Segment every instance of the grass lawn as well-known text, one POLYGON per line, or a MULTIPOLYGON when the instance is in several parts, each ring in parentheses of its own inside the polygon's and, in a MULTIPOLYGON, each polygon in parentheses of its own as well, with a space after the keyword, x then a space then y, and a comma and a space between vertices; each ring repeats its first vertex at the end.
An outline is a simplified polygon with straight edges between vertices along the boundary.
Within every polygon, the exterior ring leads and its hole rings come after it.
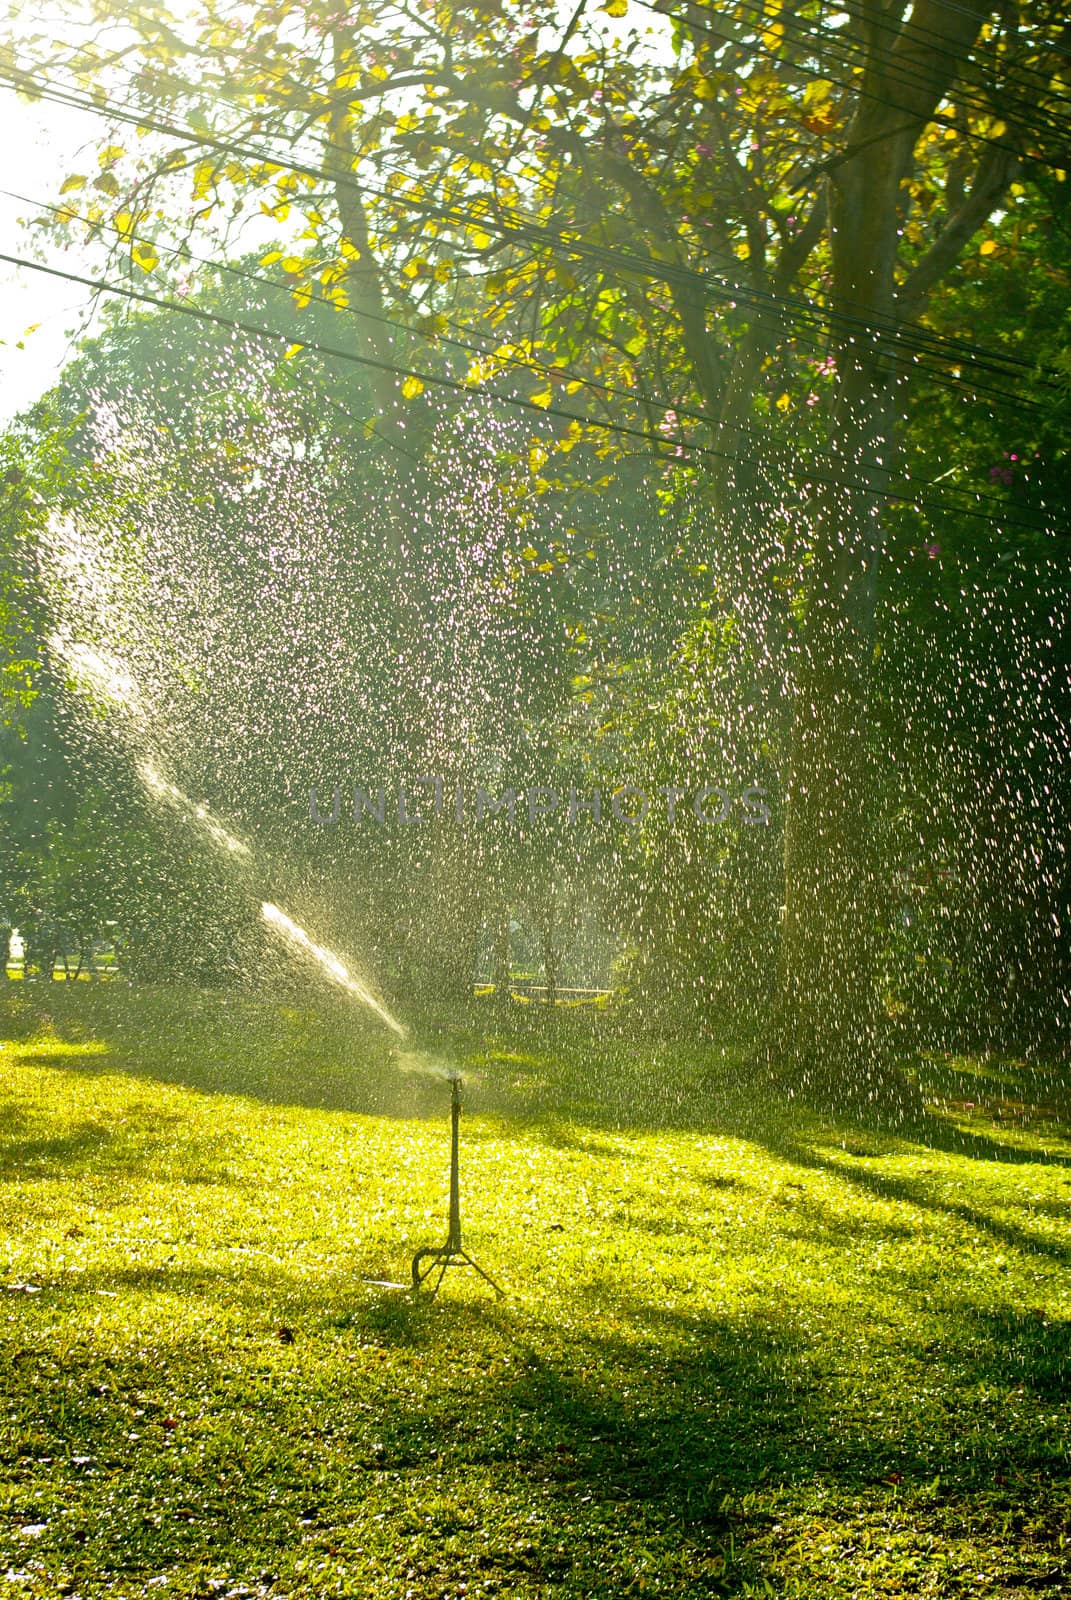
POLYGON ((388 1041, 325 1001, 314 1009, 240 996, 138 991, 115 985, 28 985, 0 1002, 0 1221, 0 1595, 99 1597, 382 1597, 423 1600, 484 1596, 1067 1596, 1071 1591, 1071 1119, 1050 1076, 990 1060, 923 1063, 923 1082, 940 1107, 926 1141, 881 1134, 748 1099, 732 1054, 598 1040, 563 1018, 553 1033, 444 1032, 437 1045, 466 1075, 461 1161, 464 1243, 511 1292, 499 1304, 471 1272, 450 1273, 438 1302, 366 1284, 364 1277, 406 1280, 413 1250, 445 1240, 449 1123, 447 1086, 391 1064, 388 1041))

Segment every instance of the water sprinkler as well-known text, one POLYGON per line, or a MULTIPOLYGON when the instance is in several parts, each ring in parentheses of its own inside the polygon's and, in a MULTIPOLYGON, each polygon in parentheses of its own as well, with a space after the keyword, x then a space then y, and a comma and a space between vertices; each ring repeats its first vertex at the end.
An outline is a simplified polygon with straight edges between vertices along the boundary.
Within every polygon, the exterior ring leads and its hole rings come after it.
POLYGON ((459 1128, 461 1105, 461 1077, 455 1073, 449 1080, 452 1086, 451 1099, 451 1147, 449 1229, 445 1245, 439 1248, 427 1247, 417 1251, 412 1260, 412 1282, 414 1291, 419 1290, 430 1276, 438 1269, 438 1275, 431 1293, 432 1299, 436 1296, 448 1268, 454 1266, 469 1266, 492 1287, 499 1298, 504 1297, 504 1291, 495 1281, 463 1248, 461 1233, 459 1195, 459 1128))

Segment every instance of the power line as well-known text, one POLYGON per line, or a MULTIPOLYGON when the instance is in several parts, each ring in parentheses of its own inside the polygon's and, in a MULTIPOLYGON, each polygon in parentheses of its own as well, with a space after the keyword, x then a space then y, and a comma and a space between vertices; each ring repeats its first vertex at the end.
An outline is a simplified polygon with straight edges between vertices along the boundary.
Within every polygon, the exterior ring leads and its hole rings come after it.
MULTIPOLYGON (((872 15, 856 0, 822 0, 834 12, 845 12, 856 20, 890 34, 900 35, 901 22, 892 20, 882 13, 872 15)), ((931 28, 919 23, 916 16, 912 15, 909 25, 914 33, 924 40, 929 40, 938 48, 947 45, 947 35, 938 28, 931 28)), ((1071 50, 1056 41, 1031 35, 1030 41, 1036 50, 1071 59, 1071 50)), ((956 12, 977 22, 981 21, 978 11, 946 0, 934 0, 947 10, 956 12)), ((1052 94, 1058 101, 1071 100, 1071 97, 1053 89, 1052 94)), ((1016 71, 1024 70, 1015 61, 1006 62, 1016 71)), ((1000 8, 994 5, 994 12, 1000 8)))
MULTIPOLYGON (((1012 368, 1021 368, 1024 373, 1033 374, 1036 369, 1032 363, 1025 362, 1023 358, 1010 355, 1005 356, 1002 352, 986 352, 986 354, 995 356, 998 360, 991 360, 987 363, 983 360, 976 360, 974 351, 968 347, 961 347, 961 341, 948 341, 950 346, 949 353, 949 358, 955 358, 961 362, 968 360, 983 370, 988 366, 988 370, 1000 376, 1015 376, 1012 368), (998 366, 997 362, 1006 363, 998 366)), ((1004 398, 1003 390, 994 390, 972 378, 958 378, 950 379, 944 374, 938 374, 931 368, 916 362, 920 366, 922 371, 926 371, 936 377, 938 382, 945 381, 948 386, 960 389, 966 389, 977 394, 989 394, 994 395, 998 398, 1004 398)), ((37 205, 44 210, 59 214, 70 214, 69 206, 56 205, 24 195, 13 195, 29 205, 37 205)), ((413 331, 407 323, 398 323, 392 322, 392 318, 379 316, 368 312, 362 312, 374 322, 383 322, 389 325, 399 326, 409 333, 413 331)), ((553 363, 541 363, 535 358, 528 358, 527 365, 536 366, 544 371, 552 371, 557 370, 553 363)), ((588 389, 607 389, 609 388, 595 379, 579 379, 588 389)), ((484 355, 495 355, 495 350, 481 349, 473 344, 467 344, 467 348, 484 355)), ((388 200, 395 197, 388 190, 378 189, 374 186, 368 186, 376 194, 381 195, 388 200)), ((680 406, 675 402, 661 402, 656 397, 651 400, 656 405, 660 403, 674 406, 674 410, 680 411, 680 406)), ((697 417, 708 425, 711 419, 703 413, 699 413, 697 417)), ((776 298, 771 297, 763 303, 776 305, 776 298)), ((643 401, 646 396, 637 394, 636 398, 643 401)), ((565 242, 562 248, 570 248, 570 242, 565 242)), ((92 227, 98 227, 102 224, 87 224, 92 227)), ((322 296, 311 296, 316 299, 322 299, 322 296)), ((853 323, 859 318, 852 318, 853 323)), ((804 338, 804 342, 812 342, 804 338)), ((195 259, 191 252, 191 259, 195 259)))
MULTIPOLYGON (((1006 397, 1002 391, 995 391, 979 381, 975 378, 967 379, 957 376, 952 384, 946 375, 934 372, 932 368, 928 368, 924 365, 916 360, 916 365, 921 367, 921 370, 928 372, 935 381, 943 382, 950 387, 955 387, 961 390, 974 394, 988 394, 1002 400, 1006 397)), ((708 426, 711 424, 711 419, 702 413, 692 412, 689 414, 697 420, 708 426)), ((214 141, 222 148, 228 150, 232 151, 237 147, 224 145, 219 141, 214 141)), ((573 241, 566 240, 563 244, 559 244, 559 247, 568 249, 573 241)), ((744 431, 758 431, 751 428, 751 425, 745 422, 743 426, 744 431)), ((683 409, 681 406, 674 404, 673 409, 681 413, 683 409)), ((457 220, 455 213, 444 213, 444 215, 453 216, 453 220, 457 220)), ((480 218, 481 225, 490 219, 480 218)), ((308 168, 297 168, 295 165, 294 170, 303 170, 308 171, 308 168)), ((1021 402, 1019 403, 1031 405, 1034 402, 1021 402)), ((798 331, 794 335, 795 338, 800 339, 798 331)), ((708 447, 694 447, 690 446, 689 448, 699 448, 704 449, 708 447)), ((393 198, 393 196, 388 194, 386 198, 393 198)), ((685 273, 689 269, 680 269, 685 273)), ((555 236, 551 236, 558 242, 555 236)), ((266 159, 263 156, 259 159, 266 159)), ((645 433, 644 437, 648 437, 645 433)))
MULTIPOLYGON (((917 347, 940 355, 946 346, 956 358, 968 353, 997 363, 1002 368, 1018 366, 1030 370, 1031 364, 1004 352, 992 351, 973 342, 936 335, 916 323, 865 316, 818 306, 800 296, 768 295, 734 279, 722 284, 691 268, 630 254, 626 267, 669 281, 670 271, 705 285, 709 292, 753 303, 784 305, 809 320, 850 325, 888 335, 906 348, 917 347)), ((419 205, 396 191, 384 191, 365 181, 357 182, 351 175, 325 171, 321 165, 295 161, 293 157, 253 150, 193 129, 184 129, 115 100, 103 106, 96 99, 64 89, 50 91, 63 102, 104 116, 110 111, 116 119, 161 132, 195 145, 282 167, 317 181, 331 182, 382 198, 389 203, 419 205)), ((528 219, 526 229, 538 231, 541 241, 567 248, 571 243, 576 253, 612 262, 622 254, 608 246, 578 248, 578 241, 569 241, 528 219)), ((463 225, 477 223, 494 231, 525 235, 518 223, 506 228, 487 215, 468 216, 456 204, 434 213, 421 206, 425 213, 463 225)), ((349 151, 327 139, 321 143, 324 151, 350 155, 349 151)), ((246 109, 216 93, 216 101, 244 114, 246 109)), ((291 82, 282 74, 275 72, 267 74, 282 85, 291 82)), ((19 74, 10 75, 14 87, 19 87, 19 74)), ((49 93, 28 80, 33 88, 49 97, 49 93)), ((381 169, 400 171, 381 161, 381 169)), ((640 1, 652 8, 652 0, 640 1)))
MULTIPOLYGON (((604 399, 635 403, 668 413, 672 411, 678 420, 693 421, 707 427, 715 426, 715 421, 706 412, 687 407, 671 399, 639 391, 624 391, 593 379, 584 379, 583 384, 604 399)), ((435 345, 441 343, 478 355, 497 357, 497 352, 472 342, 426 332, 389 317, 347 306, 342 312, 363 321, 370 321, 396 329, 410 337, 421 338, 435 345)), ((290 285, 226 262, 219 262, 196 256, 185 247, 163 245, 164 249, 181 260, 185 260, 280 293, 293 294, 290 285)), ((530 357, 513 365, 513 370, 527 373, 533 366, 546 377, 554 379, 558 369, 530 357)), ((771 448, 769 433, 746 419, 739 424, 740 431, 758 436, 766 450, 771 448)), ((4 189, 4 194, 28 204, 40 204, 50 211, 59 208, 4 189)), ((310 292, 308 300, 337 312, 340 308, 323 296, 310 292)), ((940 480, 914 478, 912 486, 937 487, 940 480)), ((950 492, 970 496, 972 491, 951 485, 950 492)), ((671 447, 686 441, 666 438, 662 444, 671 447)), ((110 222, 109 231, 120 234, 119 228, 110 222)), ((773 448, 787 448, 775 442, 773 448)))
MULTIPOLYGON (((316 182, 331 182, 394 203, 417 207, 425 218, 447 221, 457 226, 476 226, 507 239, 520 239, 533 248, 542 245, 561 250, 571 256, 613 266, 674 285, 703 287, 704 291, 733 305, 742 300, 784 318, 795 316, 806 324, 856 327, 870 335, 887 333, 905 349, 959 362, 968 359, 1002 377, 1013 377, 1016 366, 1031 371, 1031 365, 1018 357, 930 334, 918 324, 894 323, 821 307, 798 296, 780 296, 752 289, 740 283, 724 284, 679 263, 666 263, 638 253, 605 246, 595 246, 526 219, 504 222, 484 214, 466 214, 459 205, 435 206, 285 156, 255 150, 190 129, 185 129, 114 102, 103 105, 62 89, 45 90, 35 83, 34 90, 45 98, 167 135, 203 148, 292 171, 316 182), (949 345, 947 359, 941 346, 949 345)), ((956 374, 941 374, 917 360, 916 364, 945 385, 1004 398, 1003 393, 956 374)))
MULTIPOLYGON (((554 405, 543 406, 524 397, 475 388, 457 379, 383 361, 311 340, 293 342, 291 335, 189 304, 50 266, 1 252, 1 261, 123 298, 190 316, 200 321, 288 345, 288 349, 306 349, 354 364, 482 400, 490 401, 610 433, 640 439, 676 456, 682 452, 732 462, 756 459, 693 442, 662 439, 646 431, 621 423, 610 423, 554 405)), ((859 491, 911 507, 991 522, 998 520, 994 513, 935 501, 910 494, 878 489, 871 483, 826 475, 801 462, 797 468, 806 483, 817 483, 827 487, 859 491)), ((1038 533, 1036 524, 1005 516, 1002 523, 1038 533)), ((893 469, 879 468, 889 475, 893 469)))
MULTIPOLYGON (((837 78, 820 63, 826 62, 860 73, 876 54, 882 61, 887 81, 908 90, 928 87, 925 79, 902 63, 893 61, 891 48, 809 31, 800 20, 787 11, 769 15, 751 1, 750 6, 756 17, 755 36, 760 42, 763 30, 779 24, 786 32, 793 28, 795 41, 805 47, 813 43, 812 54, 820 64, 813 68, 795 62, 796 69, 815 79, 827 81, 859 97, 908 114, 904 104, 885 97, 862 81, 837 78), (835 41, 841 51, 829 46, 835 41)), ((1051 160, 1035 152, 1026 151, 994 135, 967 128, 935 109, 927 120, 952 129, 970 140, 983 143, 1054 171, 1063 169, 1062 160, 1051 160)), ((721 45, 734 43, 742 47, 749 39, 730 36, 718 25, 699 21, 694 15, 678 13, 670 8, 667 0, 637 0, 645 8, 700 35, 708 35, 721 45)), ((960 102, 980 115, 994 115, 992 107, 960 86, 960 102)), ((1069 129, 1045 114, 1044 127, 1028 131, 1066 140, 1069 129)), ((830 0, 833 9, 874 26, 876 19, 839 0, 830 0)), ((879 20, 878 24, 891 31, 893 25, 879 20)), ((766 53, 776 59, 776 51, 767 49, 766 53)), ((1054 90, 1056 98, 1067 99, 1054 90)))

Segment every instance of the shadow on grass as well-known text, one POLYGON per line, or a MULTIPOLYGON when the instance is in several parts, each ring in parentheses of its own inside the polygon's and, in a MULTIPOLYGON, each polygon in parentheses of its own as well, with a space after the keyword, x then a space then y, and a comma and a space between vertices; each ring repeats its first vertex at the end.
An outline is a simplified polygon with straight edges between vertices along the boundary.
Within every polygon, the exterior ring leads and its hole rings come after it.
MULTIPOLYGON (((212 1094, 238 1095, 267 1103, 404 1118, 439 1118, 447 1103, 442 1077, 398 1069, 394 1038, 332 995, 320 996, 315 1007, 245 993, 106 985, 50 995, 47 1013, 35 1001, 0 997, 0 1038, 7 1037, 15 1054, 56 1069, 90 1073, 120 1073, 212 1094), (49 1031, 69 1048, 50 1053, 41 1033, 49 1031)), ((564 1018, 529 1035, 485 1035, 479 1018, 429 1029, 414 1054, 462 1071, 467 1111, 538 1131, 557 1147, 589 1150, 596 1135, 675 1131, 736 1136, 762 1144, 791 1160, 822 1161, 806 1148, 809 1138, 831 1124, 747 1073, 741 1052, 598 1035, 590 1023, 564 1018)), ((855 1115, 837 1119, 838 1128, 852 1128, 849 1155, 880 1156, 917 1146, 989 1162, 1071 1166, 1071 1156, 1041 1147, 1037 1130, 1025 1127, 1017 1143, 986 1130, 964 1129, 937 1109, 916 1126, 894 1134, 855 1115)), ((1008 1064, 999 1074, 1003 1085, 1025 1093, 1024 1072, 1036 1086, 1038 1069, 1008 1064)), ((1048 1122, 1044 1137, 1062 1137, 1063 1126, 1048 1122)))
MULTIPOLYGON (((224 1183, 241 1187, 252 1187, 253 1181, 221 1170, 217 1140, 191 1134, 186 1118, 156 1106, 139 1107, 126 1104, 121 1119, 83 1120, 62 1132, 47 1132, 48 1120, 11 1105, 0 1110, 0 1183, 22 1184, 72 1179, 87 1174, 118 1174, 141 1178, 159 1172, 171 1183, 224 1183)), ((35 1054, 34 1063, 58 1069, 91 1072, 100 1070, 101 1056, 93 1055, 82 1059, 65 1054, 54 1058, 35 1054)))
MULTIPOLYGON (((969 1509, 975 1533, 986 1524, 985 1494, 995 1494, 994 1539, 1013 1496, 992 1488, 1001 1464, 1014 1461, 1024 1503, 1057 1462, 1060 1448, 1032 1407, 962 1410, 973 1385, 1018 1383, 1055 1402, 1068 1331, 1012 1314, 963 1313, 963 1339, 932 1355, 924 1427, 910 1385, 881 1391, 882 1373, 867 1373, 872 1392, 848 1395, 836 1356, 820 1358, 788 1307, 780 1318, 691 1316, 623 1296, 616 1305, 618 1333, 599 1332, 606 1307, 581 1295, 575 1321, 554 1340, 518 1308, 431 1302, 395 1295, 349 1310, 339 1308, 353 1288, 338 1280, 310 1297, 309 1283, 245 1274, 245 1316, 207 1370, 203 1339, 155 1353, 96 1348, 88 1335, 64 1350, 62 1373, 28 1361, 15 1395, 11 1424, 34 1428, 33 1449, 48 1462, 47 1479, 87 1531, 80 1556, 95 1575, 151 1573, 176 1560, 224 1559, 234 1578, 285 1562, 294 1548, 357 1561, 378 1525, 392 1529, 413 1577, 427 1567, 459 1578, 483 1571, 523 1584, 570 1579, 573 1595, 623 1593, 643 1559, 656 1559, 665 1594, 695 1595, 696 1571, 708 1571, 703 1593, 732 1592, 761 1573, 774 1522, 826 1497, 822 1531, 862 1499, 895 1517, 904 1497, 941 1475, 943 1501, 969 1509), (94 1516, 94 1485, 78 1480, 70 1461, 100 1463, 108 1497, 124 1507, 120 1521, 94 1516), (293 1329, 275 1329, 274 1318, 300 1295, 306 1315, 293 1329)), ((129 1286, 218 1300, 219 1279, 164 1270, 128 1276, 129 1286)), ((35 1548, 47 1555, 51 1531, 35 1548)))
MULTIPOLYGON (((1066 1392, 1069 1327, 1031 1312, 964 1305, 929 1314, 943 1336, 922 1349, 905 1330, 857 1360, 799 1322, 799 1309, 729 1317, 659 1307, 622 1279, 577 1292, 556 1321, 515 1302, 440 1303, 367 1289, 359 1280, 392 1268, 366 1244, 346 1276, 310 1276, 297 1261, 259 1258, 253 1239, 209 1268, 166 1260, 46 1278, 32 1304, 12 1295, 4 1339, 19 1341, 6 1419, 21 1505, 55 1498, 72 1516, 25 1516, 49 1525, 34 1551, 49 1559, 65 1529, 82 1528, 72 1571, 149 1575, 182 1562, 224 1561, 236 1579, 300 1558, 358 1563, 384 1527, 397 1530, 398 1560, 436 1574, 437 1588, 478 1571, 517 1595, 569 1580, 573 1595, 624 1593, 649 1559, 666 1594, 733 1593, 759 1577, 786 1503, 799 1521, 815 1497, 833 1497, 847 1520, 860 1496, 891 1512, 908 1490, 942 1479, 942 1494, 978 1527, 985 1494, 996 1494, 995 1542, 1011 1495, 995 1478, 1013 1461, 1024 1508, 1066 1464, 1066 1436, 1051 1413, 1066 1392), (87 1309, 130 1295, 160 1309, 161 1336, 150 1351, 97 1333, 87 1309), (39 1357, 64 1313, 71 1333, 50 1366, 39 1357), (78 1477, 73 1461, 101 1463, 101 1485, 78 1477), (925 1382, 907 1381, 898 1364, 909 1357, 923 1366, 925 1382), (166 1337, 177 1305, 191 1334, 166 1337)), ((964 1135, 937 1118, 919 1142, 857 1127, 838 1159, 821 1152, 831 1124, 756 1098, 732 1058, 667 1047, 598 1044, 557 1029, 555 1042, 456 1036, 450 1051, 472 1073, 472 1108, 526 1127, 558 1150, 621 1155, 616 1135, 675 1129, 733 1135, 874 1196, 958 1217, 1014 1248, 1064 1262, 1061 1246, 929 1192, 924 1183, 850 1164, 925 1145, 996 1163, 1054 1159, 983 1134, 964 1135)), ((49 1011, 74 1054, 37 1044, 24 1060, 81 1076, 109 1073, 267 1101, 400 1116, 445 1116, 444 1084, 391 1069, 384 1040, 329 1009, 320 1014, 257 998, 129 991, 62 1000, 49 1011), (77 1052, 97 1038, 108 1050, 77 1052)), ((20 1177, 39 1163, 63 1171, 115 1161, 151 1170, 155 1146, 175 1145, 148 1110, 118 1152, 88 1123, 50 1140, 8 1114, 20 1177)), ((804 1194, 796 1206, 800 1236, 857 1250, 866 1237, 904 1237, 902 1223, 844 1217, 804 1194)), ((42 1029, 21 1013, 6 1036, 26 1046, 42 1029)), ((198 1177, 201 1151, 194 1146, 169 1173, 198 1177)), ((665 1233, 656 1212, 631 1211, 630 1225, 665 1233)), ((702 1181, 721 1190, 746 1184, 715 1172, 702 1181)), ((844 1323, 845 1337, 864 1346, 869 1330, 844 1323)), ((348 1578, 350 1593, 388 1592, 348 1578)))
POLYGON ((98 1124, 87 1122, 63 1134, 44 1135, 34 1132, 35 1124, 13 1108, 5 1108, 0 1118, 0 1181, 55 1178, 57 1167, 61 1167, 65 1176, 96 1164, 112 1138, 110 1132, 98 1124))
MULTIPOLYGON (((824 1156, 810 1144, 794 1136, 790 1128, 783 1124, 766 1130, 760 1140, 771 1153, 798 1167, 830 1174, 850 1187, 858 1189, 878 1199, 898 1201, 916 1208, 959 1219, 987 1234, 1002 1245, 1063 1264, 1071 1263, 1071 1243, 1062 1243, 1037 1235, 970 1205, 936 1198, 923 1183, 855 1166, 824 1156)), ((946 1149, 978 1158, 980 1152, 973 1143, 965 1150, 957 1143, 943 1143, 939 1138, 927 1143, 929 1148, 946 1149)), ((1069 1166, 1071 1161, 1027 1150, 1020 1157, 1025 1162, 1045 1161, 1048 1165, 1069 1166)), ((985 1152, 991 1141, 977 1141, 985 1152)), ((1011 1159, 985 1154, 982 1159, 1011 1159)), ((869 1149, 864 1153, 872 1155, 886 1152, 869 1149)))

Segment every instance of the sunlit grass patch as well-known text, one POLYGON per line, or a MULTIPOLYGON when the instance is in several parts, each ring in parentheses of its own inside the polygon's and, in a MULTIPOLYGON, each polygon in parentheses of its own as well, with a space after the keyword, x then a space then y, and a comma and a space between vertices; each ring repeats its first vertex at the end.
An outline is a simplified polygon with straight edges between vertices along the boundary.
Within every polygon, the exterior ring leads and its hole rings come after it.
POLYGON ((471 1273, 453 1272, 435 1304, 363 1280, 406 1281, 412 1251, 446 1237, 449 1096, 443 1081, 397 1071, 382 1038, 337 1010, 253 997, 114 988, 8 1002, 0 1144, 0 1360, 4 1373, 0 1564, 14 1593, 197 1597, 232 1591, 281 1596, 612 1595, 1046 1595, 1067 1591, 1071 1174, 1062 1127, 937 1120, 927 1141, 840 1125, 749 1094, 736 1055, 555 1031, 487 1038, 474 1026, 427 1041, 466 1075, 461 1161, 464 1241, 510 1291, 498 1304, 471 1273))

